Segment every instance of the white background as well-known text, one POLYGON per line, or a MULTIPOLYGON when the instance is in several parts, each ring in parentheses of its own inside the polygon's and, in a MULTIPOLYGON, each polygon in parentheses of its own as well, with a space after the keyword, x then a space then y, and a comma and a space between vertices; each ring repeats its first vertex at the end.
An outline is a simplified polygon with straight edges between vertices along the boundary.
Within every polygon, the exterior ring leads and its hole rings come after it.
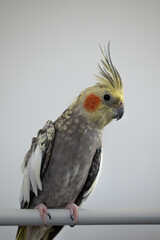
MULTIPOLYGON (((104 157, 102 170, 98 185, 92 195, 82 207, 89 208, 160 208, 160 202, 160 126, 160 92, 160 0, 136 0, 132 1, 122 0, 91 0, 56 0, 29 0, 25 1, 19 0, 0 0, 0 7, 0 208, 19 208, 19 194, 22 181, 21 166, 24 156, 30 146, 31 139, 49 118, 54 121, 83 89, 96 83, 94 75, 98 73, 97 63, 101 57, 99 46, 111 42, 111 53, 113 62, 119 71, 123 81, 125 100, 125 115, 119 122, 114 121, 104 129, 103 140, 104 157)), ((122 240, 134 239, 159 240, 160 226, 76 226, 75 228, 65 227, 56 239, 61 240, 75 239, 122 240)), ((15 239, 16 227, 0 227, 0 239, 5 240, 15 239)))

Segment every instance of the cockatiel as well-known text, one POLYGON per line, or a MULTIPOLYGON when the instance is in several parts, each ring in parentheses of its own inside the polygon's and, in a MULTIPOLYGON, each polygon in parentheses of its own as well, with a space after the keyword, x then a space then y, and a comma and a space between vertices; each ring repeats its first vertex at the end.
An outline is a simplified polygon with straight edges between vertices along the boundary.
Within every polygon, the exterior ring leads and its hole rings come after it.
MULTIPOLYGON (((103 55, 102 66, 99 65, 101 76, 97 76, 98 82, 97 84, 84 90, 55 122, 47 121, 46 125, 38 132, 37 137, 33 138, 30 150, 26 154, 22 167, 24 175, 20 198, 21 208, 38 208, 41 217, 45 224, 45 214, 48 214, 47 208, 68 208, 76 224, 78 217, 78 207, 90 194, 95 186, 101 163, 101 156, 102 142, 101 137, 103 128, 114 119, 120 120, 123 115, 124 109, 123 88, 121 79, 119 73, 112 63, 110 55, 109 44, 108 45, 108 51, 103 50, 100 46, 103 55)), ((50 240, 54 238, 63 226, 51 226, 28 227, 25 226, 18 229, 16 240, 50 240)))

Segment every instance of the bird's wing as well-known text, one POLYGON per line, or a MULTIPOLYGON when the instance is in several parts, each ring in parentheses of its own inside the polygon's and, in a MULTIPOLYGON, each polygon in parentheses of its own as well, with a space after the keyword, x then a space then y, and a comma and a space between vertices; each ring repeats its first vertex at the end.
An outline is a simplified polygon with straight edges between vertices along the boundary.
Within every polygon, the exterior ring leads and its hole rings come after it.
POLYGON ((24 176, 21 191, 20 200, 21 204, 21 208, 25 208, 29 205, 31 198, 33 194, 37 195, 38 191, 38 190, 42 190, 42 184, 41 180, 44 173, 47 167, 50 157, 53 145, 54 138, 55 134, 55 130, 54 123, 51 121, 47 121, 47 122, 43 128, 38 132, 37 137, 33 137, 31 146, 30 150, 27 153, 24 159, 24 161, 22 165, 22 170, 24 174, 24 176))
POLYGON ((102 152, 101 148, 98 148, 95 153, 93 159, 89 172, 87 179, 82 189, 75 202, 78 206, 82 203, 83 199, 84 200, 90 195, 94 188, 97 182, 100 170, 101 162, 102 162, 101 159, 102 152))

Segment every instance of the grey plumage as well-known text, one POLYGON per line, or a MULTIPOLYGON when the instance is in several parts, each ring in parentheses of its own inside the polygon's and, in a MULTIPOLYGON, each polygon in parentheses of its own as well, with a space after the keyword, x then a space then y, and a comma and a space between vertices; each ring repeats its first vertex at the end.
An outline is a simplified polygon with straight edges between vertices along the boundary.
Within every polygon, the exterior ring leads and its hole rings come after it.
MULTIPOLYGON (((101 164, 101 136, 103 128, 114 119, 120 119, 123 115, 124 111, 123 102, 123 89, 120 75, 112 63, 108 47, 108 55, 102 50, 104 60, 102 60, 103 68, 100 68, 102 77, 97 76, 99 83, 92 87, 85 89, 55 122, 49 121, 46 124, 38 133, 37 137, 33 138, 31 147, 25 157, 22 167, 24 174, 23 182, 21 192, 20 200, 22 208, 34 208, 41 203, 45 204, 49 208, 64 208, 69 204, 74 204, 81 205, 82 201, 87 198, 94 188, 99 172, 101 164)), ((54 238, 63 226, 43 227, 27 227, 19 227, 16 240, 50 240, 54 238)))
MULTIPOLYGON (((37 196, 33 191, 32 186, 30 192, 30 199, 29 203, 22 201, 22 207, 34 208, 41 203, 45 203, 48 208, 64 208, 69 203, 75 202, 78 205, 90 194, 92 185, 96 178, 100 166, 101 140, 101 131, 91 128, 85 118, 76 111, 67 110, 55 123, 48 121, 44 127, 44 128, 39 131, 37 138, 33 138, 31 148, 26 155, 24 166, 26 167, 29 162, 29 159, 32 153, 38 144, 42 150, 41 176, 42 186, 43 186, 42 190, 38 190, 37 196)), ((34 235, 34 231, 37 232, 37 227, 27 227, 28 240, 29 238, 31 240, 31 235, 34 235)), ((53 227, 50 236, 57 234, 57 230, 60 230, 60 227, 53 227)), ((43 233, 48 230, 41 227, 41 230, 43 233)))

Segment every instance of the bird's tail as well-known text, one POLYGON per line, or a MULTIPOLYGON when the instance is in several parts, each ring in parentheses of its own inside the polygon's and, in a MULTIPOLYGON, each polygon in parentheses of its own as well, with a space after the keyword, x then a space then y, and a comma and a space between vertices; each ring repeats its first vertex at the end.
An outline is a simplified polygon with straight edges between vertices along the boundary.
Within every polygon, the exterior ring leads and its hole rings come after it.
POLYGON ((26 231, 26 226, 21 226, 23 227, 18 227, 17 235, 16 236, 16 240, 24 240, 25 239, 26 231))
POLYGON ((34 240, 32 239, 41 240, 52 240, 59 232, 63 227, 64 226, 60 226, 44 227, 34 227, 20 226, 22 227, 18 227, 17 235, 16 236, 16 240, 34 240))

